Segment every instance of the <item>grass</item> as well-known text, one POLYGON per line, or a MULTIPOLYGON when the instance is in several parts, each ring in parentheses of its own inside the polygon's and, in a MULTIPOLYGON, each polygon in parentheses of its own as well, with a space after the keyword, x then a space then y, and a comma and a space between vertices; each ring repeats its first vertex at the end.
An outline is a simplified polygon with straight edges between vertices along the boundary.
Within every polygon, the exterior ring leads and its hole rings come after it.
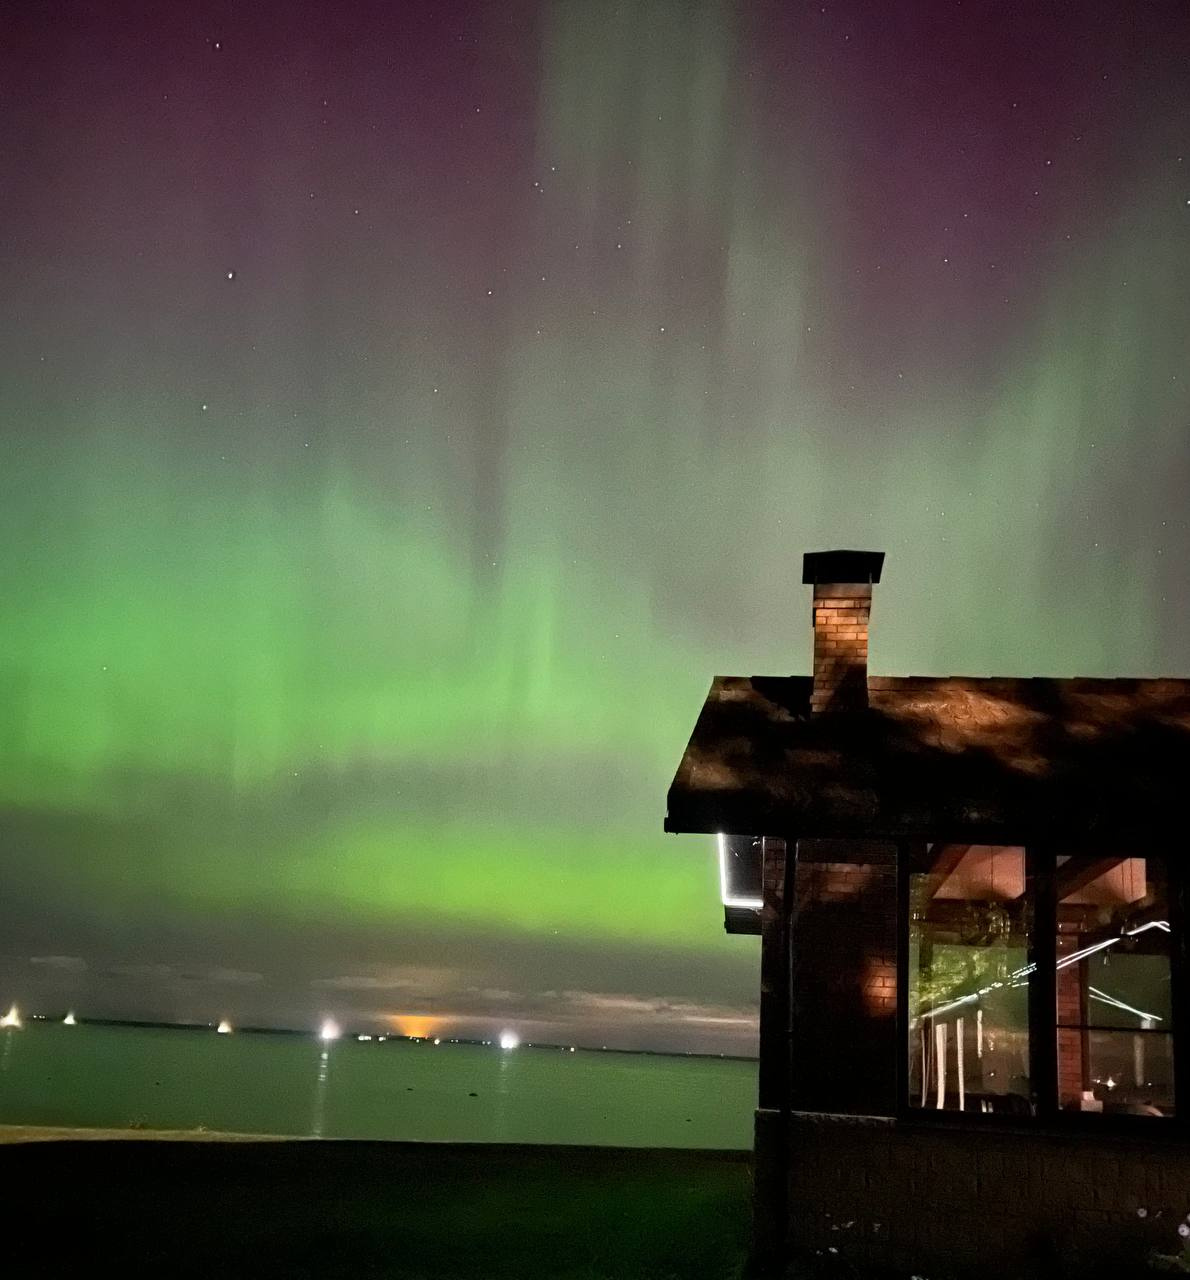
POLYGON ((749 1165, 736 1153, 579 1148, 334 1142, 164 1142, 121 1140, 0 1144, 0 1178, 5 1183, 3 1273, 12 1277, 54 1274, 75 1258, 92 1260, 89 1269, 180 1277, 422 1277, 433 1280, 557 1277, 561 1280, 728 1280, 739 1275, 745 1254, 749 1213, 749 1165))

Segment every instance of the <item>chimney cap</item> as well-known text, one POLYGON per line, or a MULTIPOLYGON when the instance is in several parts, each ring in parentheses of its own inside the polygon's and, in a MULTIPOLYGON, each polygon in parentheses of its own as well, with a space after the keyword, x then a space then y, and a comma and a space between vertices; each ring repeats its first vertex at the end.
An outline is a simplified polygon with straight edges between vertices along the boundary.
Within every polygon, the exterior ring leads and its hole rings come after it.
POLYGON ((885 552, 847 550, 833 550, 803 554, 803 584, 879 583, 885 552))

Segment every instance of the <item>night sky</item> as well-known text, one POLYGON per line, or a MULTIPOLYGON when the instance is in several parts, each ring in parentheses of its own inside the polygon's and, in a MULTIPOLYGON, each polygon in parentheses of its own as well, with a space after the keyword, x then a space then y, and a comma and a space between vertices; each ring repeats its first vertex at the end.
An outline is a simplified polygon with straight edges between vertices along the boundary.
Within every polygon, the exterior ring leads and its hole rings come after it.
POLYGON ((711 840, 661 834, 666 789, 713 674, 808 672, 811 636, 802 551, 856 545, 889 553, 872 614, 872 668, 888 674, 1190 675, 1190 13, 1184 3, 599 1, 47 3, 8 5, 0 57, 0 1003, 92 1014, 308 1025, 331 1013, 350 1026, 485 1035, 510 1025, 531 1039, 736 1052, 755 1048, 758 942, 723 934, 711 840))

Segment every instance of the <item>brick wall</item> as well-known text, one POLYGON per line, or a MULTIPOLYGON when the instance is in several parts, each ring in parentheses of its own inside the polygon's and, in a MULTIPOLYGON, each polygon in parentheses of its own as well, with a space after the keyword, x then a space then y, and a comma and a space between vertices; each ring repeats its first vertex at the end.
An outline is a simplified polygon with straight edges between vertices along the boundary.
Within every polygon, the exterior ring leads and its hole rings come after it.
MULTIPOLYGON (((1086 1077, 1086 1033, 1081 1027, 1087 1020, 1085 1009, 1085 961, 1059 968, 1056 975, 1057 1020, 1061 1025, 1057 1031, 1058 1083, 1059 1105, 1065 1109, 1079 1110, 1082 1092, 1091 1086, 1086 1077)), ((1081 936, 1075 932, 1059 933, 1057 940, 1057 956, 1073 953, 1081 945, 1081 936)))
POLYGON ((813 606, 814 632, 814 681, 811 702, 811 712, 818 713, 827 710, 851 710, 867 706, 867 672, 871 587, 865 584, 821 584, 815 586, 813 606))
POLYGON ((800 840, 795 888, 797 917, 794 933, 793 1047, 794 1105, 799 1109, 891 1114, 895 1104, 896 1052, 896 874, 894 845, 800 840))
POLYGON ((1172 1255, 1182 1246, 1175 1230, 1190 1209, 1190 1164, 1183 1146, 1157 1140, 1110 1135, 1067 1135, 946 1128, 871 1118, 795 1115, 790 1123, 789 1252, 812 1255, 833 1250, 845 1264, 899 1269, 902 1273, 979 1280, 1034 1276, 1143 1275, 1146 1254, 1153 1246, 1172 1255))

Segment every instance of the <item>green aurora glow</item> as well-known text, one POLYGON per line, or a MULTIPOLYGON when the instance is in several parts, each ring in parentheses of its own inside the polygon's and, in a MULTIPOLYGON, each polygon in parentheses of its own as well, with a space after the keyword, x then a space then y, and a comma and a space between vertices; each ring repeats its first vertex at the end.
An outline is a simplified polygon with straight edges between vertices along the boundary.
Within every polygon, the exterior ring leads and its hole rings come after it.
MULTIPOLYGON (((5 946, 3 994, 30 991, 29 954, 82 952, 69 922, 93 911, 88 961, 192 962, 191 951, 144 956, 121 936, 129 919, 222 920, 228 938, 342 929, 341 966, 418 963, 404 929, 427 928, 465 952, 476 932, 530 951, 543 989, 567 948, 618 954, 645 994, 708 1001, 747 1015, 756 985, 754 945, 722 937, 711 848, 661 835, 665 791, 712 674, 809 670, 809 603, 797 581, 800 552, 839 544, 881 547, 889 557, 873 613, 873 667, 887 673, 1187 674, 1187 334, 1190 330, 1185 109, 1157 83, 1104 104, 1086 145, 1054 139, 1064 192, 1005 248, 995 208, 973 204, 988 259, 952 273, 881 250, 880 172, 867 192, 821 120, 859 137, 880 93, 858 106, 840 70, 798 53, 803 111, 776 111, 752 27, 726 7, 651 0, 647 10, 574 1, 544 7, 507 39, 494 16, 481 33, 516 65, 499 73, 530 103, 503 159, 518 177, 483 209, 485 137, 473 143, 477 189, 407 141, 394 150, 352 128, 344 100, 366 115, 368 66, 354 83, 343 51, 311 52, 309 28, 288 33, 331 98, 332 125, 311 152, 290 116, 314 90, 277 70, 260 72, 275 102, 227 176, 210 179, 211 142, 139 111, 149 72, 123 92, 60 88, 57 133, 22 120, 55 180, 11 203, 1 397, 6 462, 0 472, 0 812, 4 876, 36 910, 5 946), (881 323, 876 268, 904 295, 904 324, 881 323), (351 952, 357 930, 389 932, 391 951, 351 952), (845 246, 859 219, 873 228, 861 258, 845 262, 845 246), (255 208, 250 239, 229 231, 229 205, 255 208), (88 90, 101 96, 94 125, 69 128, 88 90), (418 164, 428 195, 419 206, 398 171, 418 164)), ((234 91, 211 107, 204 48, 168 72, 169 93, 233 131, 253 59, 220 70, 234 91)), ((962 212, 962 175, 906 158, 921 221, 962 212)), ((655 1028, 656 1043, 747 1046, 747 1027, 716 1033, 676 1018, 655 1028)), ((399 999, 449 1012, 451 996, 409 986, 399 999)), ((267 970, 258 1016, 306 1016, 298 998, 269 1007, 267 970)), ((483 78, 450 91, 462 117, 487 89, 483 78)), ((254 36, 221 12, 230 59, 254 36)), ((595 960, 585 990, 616 990, 595 960)), ((87 76, 78 54, 42 52, 87 76)))

